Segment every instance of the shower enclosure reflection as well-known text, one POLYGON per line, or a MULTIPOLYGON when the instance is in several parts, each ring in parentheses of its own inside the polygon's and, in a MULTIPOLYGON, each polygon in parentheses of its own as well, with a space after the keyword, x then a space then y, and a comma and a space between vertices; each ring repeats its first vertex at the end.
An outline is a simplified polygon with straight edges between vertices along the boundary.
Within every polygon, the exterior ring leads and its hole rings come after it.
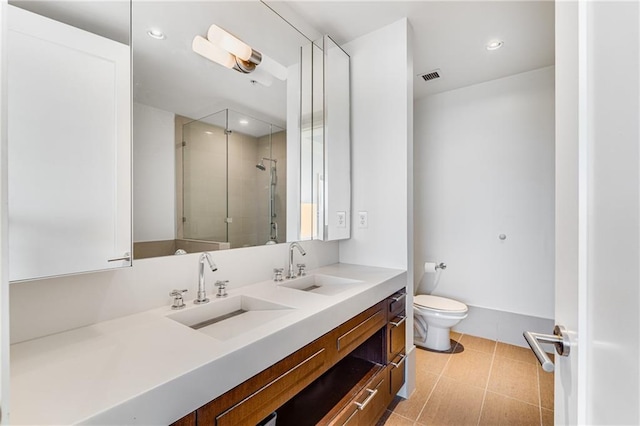
MULTIPOLYGON (((227 109, 198 120, 182 122, 182 140, 176 156, 183 161, 177 163, 178 184, 182 181, 178 193, 182 200, 178 205, 178 218, 182 218, 177 234, 178 240, 183 240, 192 246, 198 244, 200 248, 210 250, 244 247, 282 242, 286 241, 286 133, 284 129, 233 110, 227 109)), ((191 253, 195 247, 180 247, 191 253)))

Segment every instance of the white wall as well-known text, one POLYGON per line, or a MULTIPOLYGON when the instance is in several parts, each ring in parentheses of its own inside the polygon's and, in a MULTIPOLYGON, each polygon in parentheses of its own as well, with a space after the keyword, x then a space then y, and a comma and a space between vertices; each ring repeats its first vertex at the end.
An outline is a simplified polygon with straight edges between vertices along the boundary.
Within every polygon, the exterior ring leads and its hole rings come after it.
POLYGON ((409 226, 408 218, 409 190, 408 150, 412 142, 410 133, 412 110, 412 79, 408 79, 408 70, 411 64, 408 40, 409 27, 406 18, 347 43, 343 47, 351 58, 352 202, 352 224, 351 239, 340 242, 340 262, 407 269, 409 252, 408 238, 409 226), (361 210, 368 212, 368 227, 362 230, 358 223, 358 214, 361 210))
POLYGON ((413 241, 413 174, 412 163, 413 137, 413 82, 412 31, 406 18, 361 37, 344 45, 344 49, 351 57, 351 75, 352 189, 351 239, 340 242, 340 262, 404 269, 408 270, 407 279, 407 343, 406 382, 399 394, 407 398, 415 387, 415 347, 413 343, 413 241), (358 215, 361 210, 368 213, 368 228, 359 228, 358 215))
POLYGON ((133 162, 135 166, 133 170, 133 241, 150 241, 171 240, 176 237, 175 224, 176 201, 175 196, 175 114, 137 103, 133 103, 133 162))
POLYGON ((549 319, 554 315, 554 67, 548 67, 432 96, 416 101, 415 118, 414 176, 415 180, 415 279, 422 293, 431 292, 459 300, 476 308, 549 319), (444 261, 449 267, 441 274, 438 286, 433 290, 434 274, 424 274, 423 261, 444 261), (507 235, 504 241, 499 239, 500 234, 507 235))
MULTIPOLYGON (((190 300, 196 297, 198 282, 198 253, 183 255, 134 260, 133 267, 86 274, 11 284, 10 312, 11 344, 104 321, 171 304, 172 299, 168 296, 171 289, 188 289, 185 299, 190 300)), ((288 260, 288 244, 272 245, 210 252, 219 270, 215 272, 205 269, 205 276, 208 293, 214 294, 214 280, 229 280, 229 290, 272 278, 273 267, 286 267, 288 260)), ((307 253, 304 259, 308 270, 338 262, 338 246, 336 242, 305 241, 301 243, 307 253)), ((300 259, 296 253, 295 261, 300 259)))

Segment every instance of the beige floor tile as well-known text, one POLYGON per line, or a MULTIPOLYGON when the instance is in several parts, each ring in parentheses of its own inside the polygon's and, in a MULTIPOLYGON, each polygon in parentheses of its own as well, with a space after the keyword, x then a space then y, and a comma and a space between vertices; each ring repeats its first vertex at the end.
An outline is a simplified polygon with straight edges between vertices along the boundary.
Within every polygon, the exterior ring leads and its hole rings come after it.
POLYGON ((459 342, 463 334, 454 331, 450 331, 450 339, 455 340, 453 341, 459 342))
POLYGON ((417 369, 416 388, 410 397, 406 400, 398 397, 393 401, 389 408, 396 414, 400 415, 413 421, 417 420, 418 416, 422 410, 438 379, 438 375, 431 373, 419 371, 422 366, 418 364, 417 369))
POLYGON ((438 375, 441 374, 451 355, 450 354, 442 353, 431 352, 421 348, 416 348, 416 364, 424 366, 424 371, 436 374, 438 375))
POLYGON ((376 426, 414 426, 414 421, 404 418, 387 410, 383 416, 378 422, 376 426))
POLYGON ((554 424, 554 411, 542 408, 544 409, 540 410, 542 411, 542 426, 553 426, 554 424))
POLYGON ((515 425, 522 426, 539 426, 541 423, 539 406, 533 405, 490 392, 487 392, 480 420, 479 425, 496 426, 502 425, 509 426, 515 425))
POLYGON ((488 390, 503 395, 536 405, 539 405, 537 366, 532 364, 511 359, 496 356, 494 360, 488 385, 488 390))
POLYGON ((440 426, 451 425, 459 426, 470 425, 476 426, 480 415, 482 404, 484 390, 480 388, 474 387, 446 377, 441 377, 417 422, 422 425, 438 425, 440 426))
POLYGON ((466 334, 461 337, 460 342, 464 347, 465 349, 469 349, 487 353, 493 354, 496 346, 496 342, 495 341, 482 338, 466 334))
POLYGON ((496 349, 496 356, 498 356, 532 364, 539 364, 535 356, 532 351, 528 348, 521 347, 500 342, 498 342, 496 349))
POLYGON ((493 356, 490 354, 469 349, 466 349, 462 352, 453 354, 443 373, 444 376, 461 381, 465 384, 482 388, 486 386, 493 356))
POLYGON ((546 372, 538 365, 538 373, 540 392, 540 401, 542 408, 553 410, 554 408, 554 373, 550 373, 546 372))

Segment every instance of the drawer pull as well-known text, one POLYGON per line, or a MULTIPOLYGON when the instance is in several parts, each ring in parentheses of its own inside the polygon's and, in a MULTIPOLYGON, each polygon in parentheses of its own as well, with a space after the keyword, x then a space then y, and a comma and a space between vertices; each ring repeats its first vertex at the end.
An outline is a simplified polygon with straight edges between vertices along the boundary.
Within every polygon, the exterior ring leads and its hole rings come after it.
POLYGON ((406 321, 406 316, 401 316, 399 321, 395 322, 393 321, 391 321, 388 323, 394 327, 398 327, 399 326, 406 321))
POLYGON ((368 389, 365 390, 371 394, 361 403, 355 402, 355 404, 358 408, 361 411, 365 409, 365 408, 370 402, 378 392, 378 388, 374 390, 368 389))
POLYGON ((394 302, 398 302, 402 300, 406 297, 406 293, 404 293, 398 296, 392 296, 391 298, 394 302))
POLYGON ((396 363, 394 362, 390 362, 391 365, 396 368, 399 368, 401 364, 403 364, 405 360, 406 356, 407 355, 401 354, 400 357, 401 357, 400 361, 396 363))

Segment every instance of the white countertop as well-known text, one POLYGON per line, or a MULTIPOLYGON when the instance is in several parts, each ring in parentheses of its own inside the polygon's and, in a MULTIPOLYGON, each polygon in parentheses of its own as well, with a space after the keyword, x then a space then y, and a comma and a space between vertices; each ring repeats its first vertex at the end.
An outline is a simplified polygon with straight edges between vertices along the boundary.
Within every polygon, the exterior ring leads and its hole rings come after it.
MULTIPOLYGON (((229 297, 243 294, 292 308, 286 313, 246 332, 219 340, 167 318, 171 314, 201 308, 207 305, 196 306, 188 299, 184 310, 172 311, 169 306, 13 345, 11 351, 11 424, 169 424, 203 405, 312 341, 406 285, 406 272, 401 270, 342 264, 336 264, 309 271, 309 274, 322 274, 363 281, 336 295, 330 296, 281 287, 270 280, 230 290, 229 297)), ((221 301, 212 296, 210 304, 221 301)))

